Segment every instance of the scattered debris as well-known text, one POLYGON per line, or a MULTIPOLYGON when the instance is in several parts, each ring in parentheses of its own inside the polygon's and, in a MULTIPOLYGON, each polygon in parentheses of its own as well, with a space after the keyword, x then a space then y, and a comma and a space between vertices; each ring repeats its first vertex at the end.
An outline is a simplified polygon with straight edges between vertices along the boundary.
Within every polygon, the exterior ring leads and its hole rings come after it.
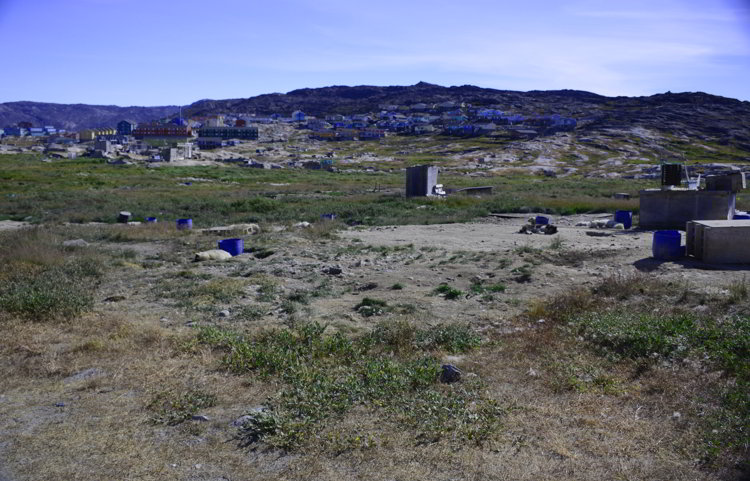
POLYGON ((250 223, 243 223, 241 224, 234 224, 226 226, 220 226, 202 229, 199 232, 207 234, 216 234, 223 235, 235 233, 239 233, 247 235, 252 235, 260 233, 261 230, 258 224, 250 223))
POLYGON ((523 225, 519 231, 519 233, 526 234, 537 234, 552 235, 558 233, 558 228, 554 225, 547 222, 537 222, 539 217, 541 221, 541 216, 529 218, 527 223, 523 225))

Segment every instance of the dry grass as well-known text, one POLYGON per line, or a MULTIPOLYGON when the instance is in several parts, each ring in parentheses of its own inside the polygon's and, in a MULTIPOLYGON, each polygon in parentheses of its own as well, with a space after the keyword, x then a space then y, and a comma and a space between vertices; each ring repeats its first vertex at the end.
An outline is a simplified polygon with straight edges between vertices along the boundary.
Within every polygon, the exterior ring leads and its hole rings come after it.
MULTIPOLYGON (((707 466, 702 436, 705 420, 720 404, 717 394, 729 382, 721 373, 688 359, 648 361, 602 356, 566 328, 566 321, 577 313, 593 311, 614 301, 677 313, 703 302, 711 315, 726 315, 729 304, 733 312, 745 312, 748 302, 738 287, 724 294, 691 296, 676 307, 688 286, 655 282, 650 278, 610 278, 593 288, 577 289, 537 302, 511 325, 524 329, 509 335, 491 329, 478 349, 449 356, 449 348, 437 354, 460 366, 468 380, 478 377, 483 383, 482 396, 496 401, 505 408, 500 427, 484 446, 447 442, 415 442, 414 432, 390 412, 359 406, 335 417, 302 449, 286 452, 262 444, 242 449, 233 420, 277 395, 283 387, 278 378, 229 374, 221 368, 222 351, 195 342, 195 331, 184 324, 195 319, 191 313, 152 296, 166 279, 193 282, 185 295, 215 309, 225 297, 233 301, 251 286, 258 286, 243 303, 262 306, 263 326, 279 320, 266 315, 291 294, 310 287, 298 278, 285 278, 267 273, 277 264, 254 261, 251 277, 223 277, 238 266, 196 265, 181 261, 147 270, 124 266, 115 267, 103 277, 100 298, 111 292, 127 294, 120 303, 96 303, 93 310, 62 323, 28 322, 14 316, 3 320, 4 340, 0 349, 0 478, 43 480, 76 479, 363 479, 438 480, 461 479, 577 480, 626 479, 732 479, 734 458, 722 458, 707 466), (209 421, 188 420, 173 426, 153 423, 149 403, 161 393, 197 392, 215 394, 215 405, 198 409, 209 421), (101 374, 79 380, 70 377, 94 367, 101 374)), ((391 291, 392 279, 376 295, 387 297, 389 305, 410 302, 420 306, 417 312, 383 322, 383 356, 412 349, 418 328, 439 324, 421 303, 431 302, 434 282, 418 291, 410 281, 403 290, 391 291)), ((306 242, 311 277, 317 284, 322 247, 306 242)), ((310 298, 310 304, 342 305, 341 312, 351 312, 354 295, 340 300, 338 295, 327 299, 310 298)), ((52 265, 60 259, 43 249, 27 259, 52 265)), ((221 322, 251 331, 257 320, 232 318, 221 322)), ((355 337, 375 328, 377 320, 359 320, 355 337)), ((333 289, 343 292, 351 280, 335 278, 333 289)), ((141 237, 117 240, 124 246, 151 238, 141 237)), ((456 313, 478 300, 466 299, 456 313)), ((175 237, 175 245, 196 239, 175 237)), ((167 232, 160 242, 172 242, 167 232)))

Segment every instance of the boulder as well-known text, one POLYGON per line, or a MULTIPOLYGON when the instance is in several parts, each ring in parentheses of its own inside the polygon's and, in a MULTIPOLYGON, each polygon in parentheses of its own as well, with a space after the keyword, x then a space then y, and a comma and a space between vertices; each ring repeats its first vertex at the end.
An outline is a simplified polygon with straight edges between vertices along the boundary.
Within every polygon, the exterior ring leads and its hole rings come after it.
POLYGON ((231 258, 233 256, 231 254, 223 250, 217 249, 210 250, 196 253, 195 256, 194 261, 205 261, 214 260, 221 261, 226 260, 231 258))
POLYGON ((443 383, 451 383, 459 381, 461 377, 461 371, 455 366, 451 364, 445 364, 441 366, 441 370, 440 381, 443 383))

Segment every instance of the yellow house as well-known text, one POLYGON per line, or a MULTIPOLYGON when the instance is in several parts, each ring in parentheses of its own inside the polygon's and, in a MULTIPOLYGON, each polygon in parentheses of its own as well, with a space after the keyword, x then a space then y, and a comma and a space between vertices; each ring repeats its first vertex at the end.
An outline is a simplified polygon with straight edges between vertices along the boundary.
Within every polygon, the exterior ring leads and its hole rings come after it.
POLYGON ((116 135, 116 129, 112 128, 99 128, 97 129, 87 129, 80 131, 79 135, 80 141, 90 141, 95 140, 98 136, 103 135, 116 135))
POLYGON ((91 129, 86 129, 81 131, 80 130, 79 137, 80 141, 90 141, 95 139, 96 135, 95 130, 91 129))

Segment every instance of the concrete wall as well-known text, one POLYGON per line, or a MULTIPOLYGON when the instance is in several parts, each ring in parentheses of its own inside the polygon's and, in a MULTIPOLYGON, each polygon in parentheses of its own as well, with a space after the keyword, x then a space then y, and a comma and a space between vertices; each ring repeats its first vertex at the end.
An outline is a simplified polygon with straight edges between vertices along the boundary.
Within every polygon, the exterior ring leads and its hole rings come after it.
POLYGON ((432 196, 434 187, 437 183, 438 173, 438 166, 423 165, 421 166, 409 167, 406 171, 406 197, 425 196, 432 196))
POLYGON ((676 229, 685 230, 687 221, 700 220, 729 220, 734 216, 736 194, 728 191, 710 191, 668 190, 649 189, 640 191, 639 227, 646 229, 676 229))
POLYGON ((707 263, 723 264, 727 263, 736 264, 750 264, 750 220, 723 220, 719 221, 696 221, 687 223, 687 255, 707 263))

